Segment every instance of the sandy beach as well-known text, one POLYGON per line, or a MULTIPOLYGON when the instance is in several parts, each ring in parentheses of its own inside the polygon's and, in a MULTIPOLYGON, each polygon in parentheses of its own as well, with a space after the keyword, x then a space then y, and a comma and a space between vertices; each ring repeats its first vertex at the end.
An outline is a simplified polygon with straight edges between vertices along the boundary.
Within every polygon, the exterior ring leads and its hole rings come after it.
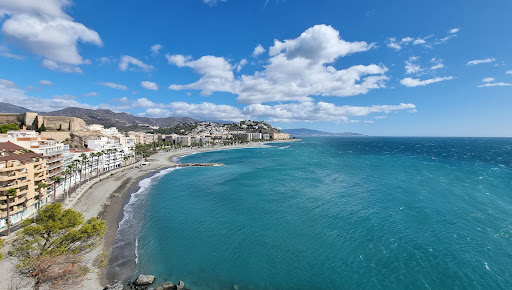
POLYGON ((248 148, 257 148, 268 147, 272 145, 260 143, 251 143, 238 145, 217 147, 213 148, 188 148, 170 152, 163 153, 159 153, 150 157, 146 166, 139 166, 141 163, 128 166, 113 173, 113 175, 106 177, 92 185, 89 189, 85 191, 72 207, 72 208, 81 212, 88 218, 96 216, 106 221, 107 231, 104 237, 103 245, 87 256, 87 260, 93 270, 87 277, 83 285, 76 289, 101 289, 110 282, 107 274, 108 266, 101 268, 98 272, 98 266, 101 264, 100 257, 103 251, 103 257, 108 261, 110 257, 110 253, 114 243, 120 220, 126 200, 130 195, 138 190, 140 181, 163 169, 175 166, 173 159, 196 153, 224 150, 248 148), (134 166, 138 166, 134 169, 130 169, 134 166))

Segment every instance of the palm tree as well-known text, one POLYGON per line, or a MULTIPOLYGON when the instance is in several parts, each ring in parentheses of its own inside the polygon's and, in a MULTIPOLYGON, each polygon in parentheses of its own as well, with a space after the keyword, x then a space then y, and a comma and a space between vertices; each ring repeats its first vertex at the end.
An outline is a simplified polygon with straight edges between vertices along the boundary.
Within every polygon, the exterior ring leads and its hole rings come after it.
POLYGON ((56 202, 56 188, 59 183, 60 185, 61 180, 62 180, 61 176, 60 176, 56 175, 58 176, 54 176, 50 179, 53 181, 53 192, 54 190, 53 197, 53 202, 56 202))
POLYGON ((5 193, 7 205, 7 215, 6 219, 8 231, 7 229, 7 235, 10 235, 10 201, 9 201, 11 196, 16 196, 16 192, 17 192, 15 188, 11 188, 9 189, 8 189, 6 193, 5 193))
MULTIPOLYGON (((100 169, 99 171, 100 167, 99 163, 100 161, 100 157, 102 157, 103 153, 101 150, 100 152, 98 152, 96 153, 97 161, 97 176, 99 179, 100 171, 100 169)), ((103 165, 103 162, 102 163, 103 165)))
POLYGON ((38 209, 40 209, 41 205, 41 200, 43 192, 43 190, 47 188, 48 186, 47 184, 41 181, 42 182, 39 182, 37 186, 39 190, 38 205, 38 209))

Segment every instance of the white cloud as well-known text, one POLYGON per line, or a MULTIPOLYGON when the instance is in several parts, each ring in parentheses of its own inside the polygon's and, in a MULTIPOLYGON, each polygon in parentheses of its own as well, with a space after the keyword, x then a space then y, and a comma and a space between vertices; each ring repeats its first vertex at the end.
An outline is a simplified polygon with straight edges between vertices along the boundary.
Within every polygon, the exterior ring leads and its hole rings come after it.
POLYGON ((171 116, 171 112, 170 111, 166 109, 156 108, 152 108, 145 110, 145 111, 141 116, 149 117, 154 118, 162 118, 171 116))
POLYGON ((241 110, 235 107, 228 105, 219 105, 211 103, 206 102, 199 104, 192 104, 184 102, 174 102, 169 104, 169 106, 173 111, 173 116, 180 116, 184 117, 187 116, 195 118, 201 120, 216 120, 233 121, 237 121, 245 119, 243 115, 241 110))
POLYGON ((504 73, 508 74, 512 74, 512 70, 509 70, 504 73))
POLYGON ((152 54, 157 55, 155 54, 159 54, 159 53, 162 48, 162 45, 160 44, 156 44, 152 46, 151 45, 150 51, 151 49, 152 54))
POLYGON ((78 97, 71 95, 66 94, 64 95, 56 95, 52 96, 52 99, 70 100, 74 100, 78 97))
POLYGON ((495 78, 487 77, 489 78, 486 78, 482 79, 482 82, 494 82, 495 80, 495 78))
POLYGON ((41 1, 27 0, 7 1, 5 0, 0 2, 0 18, 7 15, 8 16, 2 26, 1 31, 6 41, 43 57, 47 62, 42 65, 51 69, 58 69, 65 72, 75 72, 78 70, 69 68, 85 63, 85 61, 78 52, 77 42, 90 43, 98 46, 102 46, 102 41, 97 32, 88 28, 82 24, 74 21, 64 10, 72 2, 65 0, 53 0, 41 1))
POLYGON ((146 98, 140 98, 132 102, 132 107, 139 108, 152 108, 160 106, 146 98))
POLYGON ((420 58, 416 56, 412 56, 406 61, 405 62, 406 66, 405 64, 406 73, 409 74, 416 74, 424 70, 424 69, 419 66, 419 65, 414 62, 420 58))
POLYGON ((379 116, 375 116, 375 119, 385 119, 388 117, 386 116, 381 115, 379 116))
MULTIPOLYGON (((19 59, 24 59, 24 56, 19 55, 11 53, 8 48, 4 46, 0 46, 0 55, 3 56, 8 57, 6 58, 16 59, 21 60, 19 59)), ((0 14, 0 18, 1 20, 1 16, 0 14)))
POLYGON ((69 73, 82 73, 83 71, 77 66, 60 63, 49 59, 44 59, 42 63, 42 66, 46 68, 51 70, 64 72, 69 73))
POLYGON ((482 59, 472 60, 467 63, 467 65, 476 65, 484 63, 490 63, 495 61, 495 58, 484 58, 486 59, 482 59))
POLYGON ((141 81, 141 86, 144 88, 151 90, 156 90, 154 91, 158 90, 158 85, 156 83, 147 81, 143 81, 142 83, 141 81))
POLYGON ((121 58, 119 65, 119 69, 122 71, 130 70, 131 71, 138 71, 149 72, 153 70, 153 66, 151 65, 146 64, 139 60, 131 56, 125 55, 124 54, 121 58))
POLYGON ((212 7, 212 6, 216 6, 219 2, 225 2, 228 0, 203 0, 203 4, 204 3, 212 7))
POLYGON ((452 75, 447 77, 438 77, 430 79, 425 80, 415 79, 409 77, 401 80, 400 83, 405 86, 410 87, 425 86, 430 84, 453 79, 452 75))
POLYGON ((40 80, 39 84, 41 85, 52 86, 53 84, 51 81, 47 80, 40 80))
POLYGON ((128 87, 124 85, 119 84, 110 82, 102 82, 98 84, 115 89, 120 90, 128 90, 128 87))
POLYGON ((415 39, 413 42, 414 45, 425 44, 426 42, 426 40, 425 39, 417 38, 419 39, 415 39))
POLYGON ((512 86, 512 84, 510 83, 501 82, 493 83, 488 82, 488 83, 483 84, 478 86, 479 88, 483 87, 487 87, 504 86, 512 86))
POLYGON ((107 64, 111 62, 111 59, 107 57, 101 57, 96 60, 101 64, 99 65, 107 64))
POLYGON ((288 101, 312 101, 311 95, 336 96, 340 97, 364 94, 373 89, 385 87, 384 82, 388 79, 385 75, 388 69, 382 65, 355 65, 346 69, 338 70, 332 65, 338 58, 354 53, 370 50, 374 46, 365 42, 347 42, 341 39, 338 31, 330 26, 318 25, 307 30, 297 38, 283 41, 275 40, 275 44, 269 50, 270 57, 263 71, 258 71, 251 75, 243 75, 235 80, 233 73, 234 67, 225 58, 212 56, 204 56, 197 60, 181 55, 167 55, 168 63, 183 67, 191 67, 202 76, 199 81, 185 85, 171 84, 168 89, 178 90, 193 89, 202 91, 203 95, 215 92, 228 92, 238 95, 238 103, 252 104, 265 102, 288 101))
POLYGON ((435 70, 440 69, 445 67, 443 63, 443 59, 433 58, 432 57, 431 62, 435 64, 431 66, 430 69, 431 70, 435 70))
POLYGON ((331 103, 321 102, 316 103, 310 102, 304 102, 302 103, 279 104, 273 106, 258 104, 253 104, 248 106, 243 109, 244 115, 253 119, 264 119, 277 122, 295 122, 299 121, 312 122, 318 121, 339 122, 348 122, 351 117, 360 117, 375 113, 389 113, 394 111, 414 109, 416 105, 402 103, 396 106, 388 105, 376 105, 367 107, 353 106, 337 106, 331 103))
POLYGON ((396 50, 401 50, 402 48, 402 46, 398 43, 400 42, 397 42, 396 38, 389 38, 386 44, 387 44, 387 46, 396 50))
POLYGON ((458 28, 452 28, 454 29, 450 29, 449 32, 450 34, 454 34, 459 32, 461 30, 458 28))
POLYGON ((96 107, 87 104, 79 103, 70 96, 65 95, 61 96, 54 96, 54 98, 39 98, 28 96, 26 95, 26 91, 19 89, 17 85, 11 81, 0 79, 0 102, 4 102, 23 107, 36 111, 42 111, 44 112, 57 110, 69 107, 94 108, 96 107))
POLYGON ((266 51, 261 44, 258 44, 257 48, 256 46, 252 54, 253 57, 257 57, 258 56, 266 51))
POLYGON ((98 96, 98 93, 93 91, 94 92, 90 92, 82 95, 85 97, 93 97, 98 96))
POLYGON ((248 63, 247 58, 246 60, 245 58, 241 60, 236 66, 236 71, 239 72, 240 72, 243 67, 248 63))

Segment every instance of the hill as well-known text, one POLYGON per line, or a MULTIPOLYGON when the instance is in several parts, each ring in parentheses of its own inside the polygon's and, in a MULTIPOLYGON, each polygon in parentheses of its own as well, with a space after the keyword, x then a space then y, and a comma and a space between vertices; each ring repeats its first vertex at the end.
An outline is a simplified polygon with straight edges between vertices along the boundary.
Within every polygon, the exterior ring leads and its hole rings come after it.
POLYGON ((339 133, 334 133, 315 130, 303 128, 299 128, 301 129, 281 129, 282 132, 290 134, 293 137, 317 137, 324 136, 343 137, 365 136, 367 135, 362 134, 349 132, 339 133))
POLYGON ((117 113, 110 110, 98 109, 100 110, 86 109, 74 107, 72 107, 52 112, 41 113, 41 115, 52 116, 68 116, 81 118, 88 124, 100 124, 106 127, 117 127, 121 129, 137 129, 137 127, 147 127, 151 126, 166 127, 174 126, 178 124, 199 122, 198 120, 187 117, 177 117, 157 118, 139 117, 126 113, 117 113))
POLYGON ((0 102, 0 113, 6 113, 21 114, 27 112, 32 112, 32 111, 26 108, 22 107, 3 102, 0 102))

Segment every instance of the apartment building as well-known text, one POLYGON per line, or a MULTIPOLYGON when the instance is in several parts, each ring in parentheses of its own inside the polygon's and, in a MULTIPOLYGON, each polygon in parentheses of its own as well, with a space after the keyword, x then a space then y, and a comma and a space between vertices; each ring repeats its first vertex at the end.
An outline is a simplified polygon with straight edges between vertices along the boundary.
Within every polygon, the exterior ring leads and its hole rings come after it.
POLYGON ((47 176, 46 159, 40 154, 30 152, 24 148, 11 142, 0 142, 0 228, 7 227, 7 198, 9 198, 9 210, 10 220, 12 224, 18 223, 36 212, 39 207, 44 205, 49 202, 46 190, 37 186, 41 182, 46 183, 47 176), (15 196, 11 196, 7 197, 7 191, 12 188, 16 189, 15 196))

